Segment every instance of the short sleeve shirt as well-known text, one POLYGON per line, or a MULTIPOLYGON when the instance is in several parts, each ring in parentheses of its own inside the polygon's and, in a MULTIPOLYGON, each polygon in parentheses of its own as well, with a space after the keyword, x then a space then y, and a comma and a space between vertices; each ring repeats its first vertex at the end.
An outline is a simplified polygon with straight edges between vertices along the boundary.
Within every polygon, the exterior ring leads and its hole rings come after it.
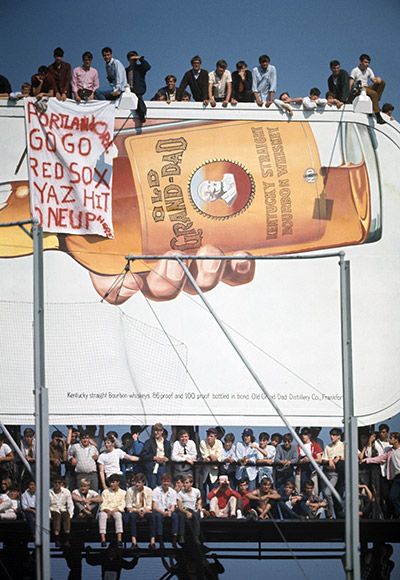
POLYGON ((220 79, 217 75, 215 70, 209 73, 209 83, 212 83, 212 93, 214 98, 223 99, 225 98, 227 89, 227 83, 232 81, 231 74, 229 70, 225 70, 220 79))
POLYGON ((197 502, 201 495, 200 490, 196 488, 192 488, 191 492, 189 493, 184 490, 180 491, 177 496, 177 499, 182 501, 182 507, 185 509, 190 509, 196 511, 197 506, 197 502))
POLYGON ((339 441, 335 444, 336 445, 330 444, 326 446, 322 456, 322 460, 327 461, 332 460, 337 457, 341 458, 339 459, 344 459, 344 446, 343 442, 339 441))
POLYGON ((10 447, 5 443, 4 442, 0 448, 0 457, 3 458, 5 457, 12 451, 10 447))
POLYGON ((104 465, 104 470, 106 477, 108 477, 113 474, 122 474, 120 466, 120 460, 126 456, 125 452, 120 449, 115 449, 110 452, 104 452, 99 456, 98 463, 104 465))
POLYGON ((96 471, 96 463, 93 456, 98 454, 97 448, 89 443, 89 447, 84 447, 80 442, 69 447, 68 452, 68 459, 75 458, 77 462, 76 469, 76 473, 91 473, 96 471))
POLYGON ((359 67, 355 67, 350 73, 350 77, 356 81, 360 80, 364 88, 368 85, 368 81, 370 78, 374 78, 375 76, 371 68, 367 67, 364 71, 361 71, 359 67))

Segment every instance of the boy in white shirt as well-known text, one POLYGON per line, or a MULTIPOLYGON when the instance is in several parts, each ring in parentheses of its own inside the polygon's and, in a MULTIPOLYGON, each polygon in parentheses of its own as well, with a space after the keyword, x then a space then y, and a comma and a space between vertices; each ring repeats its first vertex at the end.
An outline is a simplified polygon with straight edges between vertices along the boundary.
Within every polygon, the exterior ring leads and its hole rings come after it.
POLYGON ((328 103, 326 99, 320 97, 321 91, 315 87, 310 90, 309 96, 303 98, 303 108, 309 110, 316 110, 318 106, 324 106, 328 103))
POLYGON ((65 546, 70 547, 69 537, 70 539, 71 521, 74 511, 74 507, 70 491, 63 486, 64 480, 58 477, 53 480, 53 488, 49 490, 49 500, 50 516, 56 541, 55 543, 57 547, 60 547, 60 542, 59 538, 62 522, 63 529, 66 537, 65 546))
POLYGON ((102 500, 100 496, 97 492, 90 488, 91 481, 85 477, 79 480, 79 487, 72 492, 72 496, 77 514, 77 517, 81 519, 83 518, 92 519, 95 517, 98 505, 102 500))
POLYGON ((199 536, 200 534, 200 514, 202 505, 201 498, 201 494, 199 489, 193 487, 193 476, 185 476, 183 479, 184 488, 177 494, 178 518, 178 522, 179 543, 184 545, 185 541, 184 530, 185 532, 185 522, 187 521, 191 523, 191 525, 195 543, 200 544, 199 536))
POLYGON ((105 452, 101 453, 97 461, 99 466, 99 471, 101 483, 103 490, 107 489, 106 479, 107 479, 114 474, 119 475, 119 482, 123 479, 120 463, 121 459, 134 462, 139 462, 139 457, 135 456, 130 456, 120 449, 115 449, 115 439, 111 437, 106 437, 105 442, 105 452))
POLYGON ((177 546, 178 522, 178 516, 176 511, 177 495, 175 491, 171 486, 171 478, 170 474, 166 473, 161 476, 161 486, 156 487, 153 491, 153 512, 155 520, 157 534, 159 537, 160 548, 164 548, 163 533, 163 523, 168 520, 170 520, 171 524, 173 539, 172 543, 174 548, 177 546))
POLYGON ((274 482, 273 477, 273 468, 274 460, 276 453, 276 447, 269 444, 269 434, 265 432, 259 433, 259 445, 253 442, 252 446, 256 448, 258 452, 258 457, 256 463, 258 471, 258 482, 259 484, 264 477, 268 477, 272 483, 274 482))
POLYGON ((8 494, 8 499, 2 503, 2 509, 0 513, 0 519, 5 520, 13 520, 17 519, 17 515, 20 510, 19 494, 19 490, 16 484, 12 484, 9 489, 8 494))
POLYGON ((295 104, 301 104, 303 103, 303 99, 299 97, 297 98, 291 98, 288 92, 285 92, 280 95, 278 99, 276 99, 273 101, 282 111, 286 111, 289 115, 291 118, 293 115, 293 109, 291 105, 292 103, 295 104))
POLYGON ((208 90, 210 103, 212 107, 216 107, 216 102, 222 102, 222 107, 227 107, 231 97, 232 85, 232 80, 230 71, 227 68, 227 64, 225 60, 222 59, 216 62, 216 70, 209 73, 209 85, 208 90))
POLYGON ((373 105, 373 111, 377 118, 378 123, 384 123, 379 114, 380 112, 379 102, 385 87, 385 82, 380 77, 376 77, 371 68, 369 67, 371 60, 370 56, 366 54, 361 54, 359 58, 359 64, 357 67, 353 68, 350 74, 350 89, 352 89, 353 84, 355 81, 359 81, 362 87, 366 89, 367 95, 371 98, 373 105), (373 83, 368 87, 368 81, 373 83))

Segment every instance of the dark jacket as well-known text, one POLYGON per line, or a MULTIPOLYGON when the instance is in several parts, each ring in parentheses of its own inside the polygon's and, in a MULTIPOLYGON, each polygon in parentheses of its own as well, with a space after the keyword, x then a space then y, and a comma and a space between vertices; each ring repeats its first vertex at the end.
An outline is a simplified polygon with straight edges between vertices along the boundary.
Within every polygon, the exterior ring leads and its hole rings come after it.
POLYGON ((245 79, 243 83, 243 90, 239 91, 240 84, 242 80, 237 70, 232 73, 232 98, 235 99, 239 102, 253 102, 254 98, 252 90, 252 75, 251 71, 247 70, 246 71, 245 79))
POLYGON ((348 98, 350 93, 349 82, 349 77, 348 72, 340 68, 336 86, 333 80, 333 74, 328 79, 328 85, 329 91, 335 95, 335 98, 344 103, 346 102, 348 98))
POLYGON ((7 78, 2 75, 0 75, 0 92, 1 94, 6 93, 10 94, 12 91, 11 86, 7 78))
MULTIPOLYGON (((165 95, 166 100, 171 100, 171 95, 169 91, 168 86, 163 86, 165 87, 160 88, 151 100, 156 100, 155 97, 157 93, 161 93, 164 97, 165 95)), ((175 94, 177 100, 177 88, 175 94)))
POLYGON ((192 69, 186 72, 181 82, 177 92, 178 100, 181 100, 182 94, 188 85, 191 91, 192 96, 194 101, 201 102, 208 99, 208 85, 209 79, 207 70, 201 69, 199 75, 197 79, 195 77, 192 69))
MULTIPOLYGON (((156 456, 157 451, 157 447, 156 442, 154 437, 152 437, 146 441, 140 454, 140 461, 144 464, 145 470, 149 472, 153 471, 155 464, 153 457, 156 456)), ((169 460, 171 457, 171 446, 168 440, 164 439, 164 454, 169 460)))
POLYGON ((131 69, 131 65, 124 70, 126 70, 127 80, 131 90, 134 93, 138 96, 142 96, 146 91, 145 74, 151 69, 151 65, 142 57, 139 62, 138 60, 133 66, 133 82, 130 82, 130 78, 129 73, 131 69))

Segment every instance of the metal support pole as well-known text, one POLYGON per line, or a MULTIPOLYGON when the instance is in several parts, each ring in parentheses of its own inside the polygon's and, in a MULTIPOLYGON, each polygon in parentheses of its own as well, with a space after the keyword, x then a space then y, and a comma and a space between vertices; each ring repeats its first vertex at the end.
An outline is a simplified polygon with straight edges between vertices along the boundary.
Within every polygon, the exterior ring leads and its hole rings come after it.
POLYGON ((299 445, 305 452, 311 463, 318 473, 320 477, 333 493, 340 503, 342 503, 341 497, 326 476, 319 465, 305 447, 303 442, 286 418, 267 390, 262 382, 233 339, 205 297, 190 271, 184 262, 181 256, 174 256, 184 271, 187 277, 203 302, 242 361, 257 384, 265 395, 267 399, 276 412, 299 445))
POLYGON ((341 314, 342 359, 343 403, 345 444, 345 487, 346 491, 345 506, 345 539, 346 543, 345 566, 347 580, 360 580, 359 530, 358 497, 358 466, 357 431, 357 419, 354 415, 354 402, 352 356, 351 313, 350 272, 350 262, 344 260, 344 253, 341 253, 339 262, 340 268, 340 292, 341 314))
POLYGON ((34 382, 36 439, 37 443, 36 452, 36 533, 35 537, 36 549, 36 580, 50 580, 50 543, 49 500, 49 437, 48 414, 48 394, 45 385, 44 326, 44 299, 43 276, 43 228, 35 223, 32 228, 33 238, 33 293, 34 315, 34 382))
POLYGON ((0 421, 0 427, 7 437, 9 442, 10 442, 16 454, 17 454, 27 470, 31 475, 31 476, 34 480, 34 477, 32 471, 31 466, 27 460, 18 446, 16 442, 4 424, 0 421))

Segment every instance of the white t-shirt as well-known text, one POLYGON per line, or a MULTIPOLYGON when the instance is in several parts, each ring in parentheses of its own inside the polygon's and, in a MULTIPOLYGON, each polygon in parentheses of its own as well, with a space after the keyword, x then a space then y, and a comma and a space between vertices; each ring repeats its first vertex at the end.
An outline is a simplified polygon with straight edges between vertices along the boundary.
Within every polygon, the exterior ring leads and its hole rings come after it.
POLYGON ((181 490, 177 495, 177 499, 182 501, 182 507, 185 509, 190 509, 196 512, 197 508, 197 502, 201 495, 200 490, 196 488, 192 487, 191 493, 186 492, 185 490, 181 490))
POLYGON ((105 474, 107 478, 113 474, 117 474, 121 475, 122 473, 120 466, 120 460, 126 456, 126 453, 120 449, 114 449, 110 452, 105 452, 100 455, 98 459, 98 463, 103 465, 105 474))
POLYGON ((98 493, 95 490, 89 489, 86 495, 84 497, 79 488, 78 488, 74 490, 73 491, 72 493, 80 497, 81 498, 86 497, 84 498, 89 499, 96 498, 100 497, 98 493))
MULTIPOLYGON (((310 456, 311 454, 312 456, 311 447, 311 442, 307 443, 303 443, 304 446, 307 450, 310 456)), ((306 454, 302 447, 301 449, 300 447, 299 454, 299 458, 303 458, 306 457, 306 454)))
POLYGON ((5 457, 12 451, 10 447, 5 443, 3 443, 0 448, 0 457, 3 458, 5 457))
POLYGON ((222 74, 221 78, 217 76, 216 71, 209 72, 209 83, 212 83, 212 94, 214 98, 224 99, 226 95, 227 87, 227 83, 232 81, 231 75, 230 71, 226 70, 222 74))
POLYGON ((350 77, 356 81, 360 80, 362 84, 363 88, 364 87, 368 86, 368 79, 372 78, 376 78, 371 68, 368 67, 363 71, 362 72, 358 66, 351 70, 350 77))

